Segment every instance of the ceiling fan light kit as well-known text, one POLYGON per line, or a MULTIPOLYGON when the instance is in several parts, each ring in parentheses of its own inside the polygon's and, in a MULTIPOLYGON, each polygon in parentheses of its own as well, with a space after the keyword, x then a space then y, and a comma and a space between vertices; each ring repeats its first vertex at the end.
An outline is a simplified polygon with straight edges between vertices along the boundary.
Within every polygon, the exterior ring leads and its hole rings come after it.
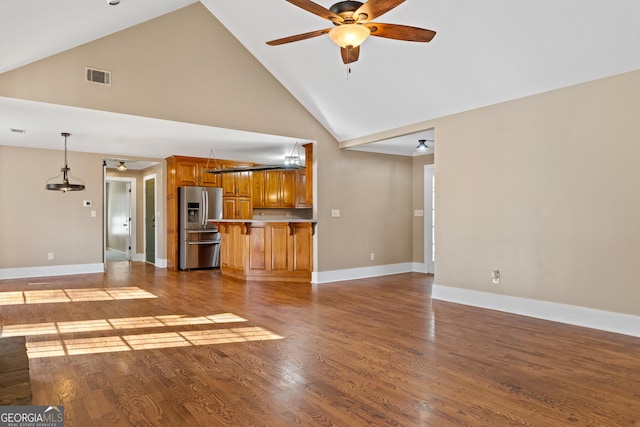
POLYGON ((347 24, 345 25, 341 25, 334 28, 329 31, 329 36, 332 41, 342 48, 351 49, 360 45, 370 35, 371 31, 366 27, 360 24, 347 24))
POLYGON ((274 46, 303 40, 323 35, 328 34, 331 40, 341 48, 341 56, 344 63, 349 64, 359 60, 359 45, 364 42, 369 35, 391 39, 418 42, 428 42, 432 40, 436 33, 431 30, 403 25, 371 22, 375 19, 404 2, 406 0, 369 0, 364 3, 357 1, 341 1, 333 5, 328 9, 309 0, 286 0, 289 2, 309 12, 328 20, 334 24, 335 28, 318 30, 274 40, 267 42, 268 46, 274 46))

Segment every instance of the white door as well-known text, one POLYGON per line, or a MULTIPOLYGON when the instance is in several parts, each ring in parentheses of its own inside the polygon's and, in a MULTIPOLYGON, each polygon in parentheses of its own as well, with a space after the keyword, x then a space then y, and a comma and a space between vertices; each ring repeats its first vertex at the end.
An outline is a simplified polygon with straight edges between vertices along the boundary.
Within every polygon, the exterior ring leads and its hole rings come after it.
POLYGON ((424 166, 424 243, 425 265, 428 273, 434 274, 435 268, 435 195, 435 177, 434 173, 435 169, 433 164, 424 166))

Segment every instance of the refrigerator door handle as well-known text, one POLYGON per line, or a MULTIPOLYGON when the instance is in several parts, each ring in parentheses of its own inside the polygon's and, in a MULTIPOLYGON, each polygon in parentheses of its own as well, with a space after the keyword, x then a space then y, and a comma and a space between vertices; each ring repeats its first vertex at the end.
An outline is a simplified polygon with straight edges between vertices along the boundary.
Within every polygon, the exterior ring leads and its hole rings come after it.
POLYGON ((206 219, 207 221, 209 215, 208 210, 208 193, 207 191, 203 189, 202 192, 202 202, 204 209, 203 208, 203 213, 201 221, 201 226, 206 226, 206 219))

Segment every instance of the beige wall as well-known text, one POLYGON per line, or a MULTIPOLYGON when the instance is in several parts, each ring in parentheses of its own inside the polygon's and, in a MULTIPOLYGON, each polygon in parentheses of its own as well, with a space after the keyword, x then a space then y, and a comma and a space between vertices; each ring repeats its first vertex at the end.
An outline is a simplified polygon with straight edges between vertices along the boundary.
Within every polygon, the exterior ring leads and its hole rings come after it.
MULTIPOLYGON (((255 58, 248 53, 200 3, 18 69, 0 75, 0 95, 38 101, 244 130, 290 136, 316 141, 315 151, 317 179, 318 257, 317 272, 411 261, 411 161, 397 157, 340 151, 336 141, 255 58), (112 71, 112 87, 104 87, 83 82, 85 65, 112 71), (331 208, 340 209, 344 214, 340 219, 330 218, 331 208), (376 251, 376 261, 370 261, 369 253, 376 251)), ((97 240, 91 248, 76 247, 75 252, 97 253, 101 250, 97 240)), ((159 252, 166 258, 166 229, 158 244, 159 252)), ((3 196, 10 200, 17 197, 15 188, 7 188, 3 196)), ((157 184, 166 180, 163 161, 157 184)), ((91 181, 91 190, 102 187, 100 182, 91 181)), ((27 265, 43 265, 39 260, 30 260, 27 265)), ((161 185, 162 200, 166 200, 165 187, 161 185)), ((49 168, 59 168, 59 164, 48 162, 49 168)), ((5 172, 0 170, 0 179, 6 179, 5 172)), ((29 239, 28 247, 39 244, 29 239)), ((164 220, 164 204, 159 217, 164 220)), ((65 233, 76 234, 70 227, 65 233)), ((37 223, 31 216, 28 222, 37 223)))
POLYGON ((640 287, 638 283, 638 261, 640 257, 640 169, 637 163, 640 153, 637 135, 638 113, 640 109, 640 71, 622 75, 447 117, 433 122, 437 134, 436 155, 436 239, 437 243, 436 282, 441 285, 569 304, 636 315, 640 314, 640 287), (501 270, 501 285, 492 285, 490 272, 495 269, 501 270))
MULTIPOLYGON (((57 175, 64 163, 63 151, 29 149, 14 147, 0 146, 0 194, 2 198, 0 205, 0 268, 22 268, 27 267, 101 263, 102 259, 103 232, 102 223, 103 200, 102 183, 102 155, 68 152, 68 163, 72 173, 86 181, 86 190, 81 192, 70 192, 46 191, 45 186, 46 180, 57 175), (84 200, 92 200, 93 207, 83 207, 84 200), (48 260, 46 256, 50 252, 54 253, 54 260, 48 260), (91 217, 91 210, 96 210, 96 217, 91 217)), ((57 178, 52 182, 61 182, 61 178, 57 178)), ((58 143, 64 144, 61 138, 58 143)))

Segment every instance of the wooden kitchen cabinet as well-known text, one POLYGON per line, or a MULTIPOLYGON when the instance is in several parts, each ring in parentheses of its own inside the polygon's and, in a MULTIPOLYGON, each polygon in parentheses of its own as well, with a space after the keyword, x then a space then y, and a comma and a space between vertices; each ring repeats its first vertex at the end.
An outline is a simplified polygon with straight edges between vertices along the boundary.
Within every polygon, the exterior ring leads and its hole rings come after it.
POLYGON ((205 170, 214 169, 216 166, 206 159, 180 156, 173 156, 167 159, 167 164, 168 170, 175 174, 175 186, 179 187, 184 186, 196 186, 221 187, 221 180, 220 175, 205 172, 205 170))
POLYGON ((223 197, 223 219, 251 219, 253 215, 253 210, 252 201, 250 198, 240 197, 223 197))
MULTIPOLYGON (((248 171, 240 171, 221 174, 222 178, 223 198, 223 219, 251 219, 253 215, 252 194, 252 172, 248 171)), ((241 166, 238 164, 233 164, 228 167, 236 167, 241 166)))
POLYGON ((205 172, 207 170, 214 170, 216 166, 209 162, 206 161, 198 163, 198 170, 200 181, 199 185, 209 187, 222 187, 222 175, 205 172))
POLYGON ((295 208, 296 193, 295 186, 296 182, 294 170, 278 170, 276 171, 266 171, 264 182, 264 195, 265 207, 270 208, 295 208))
POLYGON ((296 176, 297 170, 274 170, 272 171, 264 171, 254 172, 252 178, 253 196, 253 208, 296 208, 296 176))
POLYGON ((240 221, 236 223, 223 223, 219 225, 221 232, 221 274, 245 280, 269 280, 310 282, 313 268, 313 222, 268 222, 240 221))
POLYGON ((251 197, 251 171, 242 171, 240 172, 234 172, 221 174, 222 179, 223 197, 251 197))
POLYGON ((297 208, 309 208, 313 207, 313 147, 312 143, 302 145, 305 150, 305 169, 296 170, 296 197, 295 204, 297 208))
POLYGON ((251 178, 252 180, 252 200, 253 208, 265 208, 265 187, 264 189, 265 181, 265 175, 264 171, 254 171, 251 178))

